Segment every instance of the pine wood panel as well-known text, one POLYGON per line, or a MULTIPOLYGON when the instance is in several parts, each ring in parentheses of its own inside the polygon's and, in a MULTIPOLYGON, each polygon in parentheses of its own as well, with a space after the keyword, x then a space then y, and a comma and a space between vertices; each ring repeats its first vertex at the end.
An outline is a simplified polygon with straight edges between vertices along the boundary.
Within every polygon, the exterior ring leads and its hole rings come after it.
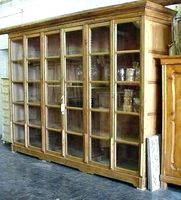
POLYGON ((164 119, 163 128, 163 137, 162 141, 163 145, 162 154, 162 173, 161 180, 165 183, 171 183, 181 185, 181 163, 180 159, 181 147, 181 110, 181 86, 180 88, 181 82, 181 58, 177 56, 167 57, 161 59, 163 72, 162 74, 164 87, 163 94, 163 121, 164 119))

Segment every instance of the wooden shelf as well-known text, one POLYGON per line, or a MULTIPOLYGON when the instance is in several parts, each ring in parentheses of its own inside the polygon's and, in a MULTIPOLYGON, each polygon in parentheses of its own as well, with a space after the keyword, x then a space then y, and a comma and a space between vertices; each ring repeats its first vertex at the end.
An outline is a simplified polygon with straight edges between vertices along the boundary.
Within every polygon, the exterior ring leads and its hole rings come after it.
POLYGON ((133 112, 132 112, 118 111, 120 110, 116 111, 117 114, 125 115, 129 115, 138 116, 139 118, 140 114, 141 113, 133 112))
POLYGON ((119 85, 128 86, 140 86, 140 82, 138 81, 117 81, 115 82, 119 85))
MULTIPOLYGON (((61 84, 61 80, 46 80, 45 83, 49 84, 61 84)), ((53 87, 60 87, 60 85, 52 85, 53 87)), ((51 86, 51 85, 50 85, 50 86, 51 86)))
POLYGON ((120 138, 116 139, 116 142, 126 144, 135 146, 139 146, 139 139, 129 138, 131 137, 127 138, 126 137, 124 138, 120 138))
POLYGON ((39 83, 40 85, 41 81, 39 80, 27 80, 27 83, 31 84, 32 83, 39 83))
POLYGON ((63 130, 61 129, 49 127, 46 127, 46 129, 50 131, 61 132, 63 130))
POLYGON ((68 85, 67 88, 83 88, 83 86, 77 85, 68 85))
POLYGON ((82 107, 78 107, 66 106, 66 109, 71 110, 78 110, 82 111, 84 109, 82 107))
POLYGON ((140 50, 121 50, 123 51, 119 51, 115 52, 118 54, 125 54, 136 53, 140 53, 140 50))
MULTIPOLYGON (((102 87, 109 85, 111 83, 108 81, 101 81, 97 80, 95 81, 88 81, 92 84, 99 84, 98 88, 99 86, 100 88, 102 84, 102 87)), ((98 87, 94 87, 92 88, 96 88, 98 87)))
POLYGON ((75 128, 77 129, 77 132, 70 130, 66 130, 66 133, 69 134, 80 136, 83 136, 82 130, 81 132, 79 128, 75 128))
POLYGON ((31 106, 35 106, 38 107, 42 104, 41 103, 40 101, 28 101, 27 105, 31 106))
POLYGON ((99 132, 95 133, 97 132, 92 132, 90 137, 93 138, 103 140, 109 140, 110 139, 110 135, 107 133, 99 132), (109 135, 109 136, 108 137, 108 135, 109 135))
POLYGON ((110 111, 110 109, 108 108, 100 107, 98 108, 91 108, 90 111, 95 112, 105 113, 109 113, 110 111))
POLYGON ((54 61, 55 60, 60 61, 60 56, 46 56, 45 59, 47 59, 48 61, 51 60, 49 61, 53 60, 54 61))
POLYGON ((67 54, 66 53, 65 58, 69 59, 70 58, 78 58, 84 56, 81 54, 67 54))
POLYGON ((12 63, 19 64, 23 64, 23 59, 19 59, 15 60, 11 60, 12 63))
POLYGON ((25 125, 25 121, 23 120, 19 121, 13 121, 13 124, 18 125, 24 126, 25 125))
POLYGON ((77 86, 78 87, 83 87, 83 81, 75 81, 71 80, 73 81, 67 81, 66 79, 65 83, 70 84, 72 84, 70 86, 68 85, 67 87, 77 86))
POLYGON ((102 56, 106 55, 110 55, 110 53, 108 52, 92 52, 88 55, 93 56, 101 56, 102 54, 102 56))
POLYGON ((11 103, 14 103, 12 104, 19 105, 24 105, 25 102, 23 101, 15 101, 11 103))
POLYGON ((46 104, 46 107, 49 108, 56 108, 60 109, 61 105, 59 104, 46 104))
POLYGON ((34 63, 35 62, 40 62, 40 58, 39 57, 35 57, 33 58, 27 58, 27 61, 30 62, 34 63))
POLYGON ((15 84, 24 84, 24 81, 23 80, 19 80, 15 81, 17 80, 12 80, 12 83, 15 84))

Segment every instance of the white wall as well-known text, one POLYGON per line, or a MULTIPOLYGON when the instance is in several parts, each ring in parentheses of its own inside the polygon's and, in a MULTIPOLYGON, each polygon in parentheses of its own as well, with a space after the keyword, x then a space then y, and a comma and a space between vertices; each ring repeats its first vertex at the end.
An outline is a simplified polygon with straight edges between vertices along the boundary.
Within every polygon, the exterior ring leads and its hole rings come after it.
POLYGON ((117 4, 134 1, 137 1, 135 0, 47 0, 49 1, 41 0, 12 0, 6 3, 0 4, 0 28, 8 27, 14 25, 30 22, 42 19, 61 15, 89 9, 93 8, 100 7, 117 4))

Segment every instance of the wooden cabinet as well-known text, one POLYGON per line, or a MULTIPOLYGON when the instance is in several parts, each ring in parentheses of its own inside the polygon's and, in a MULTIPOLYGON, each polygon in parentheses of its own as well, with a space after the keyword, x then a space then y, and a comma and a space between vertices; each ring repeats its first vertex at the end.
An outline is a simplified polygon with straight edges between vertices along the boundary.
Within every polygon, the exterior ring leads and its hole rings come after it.
POLYGON ((153 58, 167 53, 167 47, 170 42, 170 31, 171 23, 174 12, 161 6, 148 1, 139 1, 137 2, 85 11, 31 24, 14 27, 0 31, 2 33, 9 33, 10 51, 11 84, 12 122, 12 129, 14 137, 12 146, 13 150, 36 156, 42 159, 48 160, 74 167, 87 172, 94 173, 128 182, 143 189, 146 185, 146 152, 145 144, 146 138, 159 132, 159 98, 161 73, 157 67, 153 58))
POLYGON ((181 151, 181 56, 168 56, 161 59, 162 66, 163 88, 163 123, 162 146, 162 171, 161 180, 164 184, 169 183, 181 185, 181 161, 180 157, 181 151))

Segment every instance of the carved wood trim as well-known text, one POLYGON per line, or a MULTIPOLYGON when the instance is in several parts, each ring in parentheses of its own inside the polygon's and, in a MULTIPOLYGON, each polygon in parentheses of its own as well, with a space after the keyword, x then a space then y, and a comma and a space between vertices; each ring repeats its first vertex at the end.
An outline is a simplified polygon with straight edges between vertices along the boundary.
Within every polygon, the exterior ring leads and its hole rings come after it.
POLYGON ((176 106, 175 85, 176 85, 175 80, 175 73, 172 73, 171 77, 172 77, 171 85, 172 89, 172 121, 171 123, 172 127, 171 142, 171 168, 174 170, 176 170, 175 165, 174 155, 175 145, 175 133, 176 135, 175 126, 175 118, 176 106))

